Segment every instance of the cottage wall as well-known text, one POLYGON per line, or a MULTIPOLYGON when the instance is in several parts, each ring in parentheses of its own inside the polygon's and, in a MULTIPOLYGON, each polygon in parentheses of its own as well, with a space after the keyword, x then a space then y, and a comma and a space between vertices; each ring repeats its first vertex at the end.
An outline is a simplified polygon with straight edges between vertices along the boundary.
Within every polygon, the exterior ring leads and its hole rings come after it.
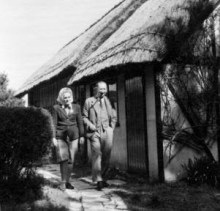
MULTIPOLYGON (((111 166, 136 173, 143 173, 151 181, 155 181, 159 180, 159 168, 158 151, 157 128, 156 122, 157 122, 156 108, 154 66, 152 65, 143 65, 141 66, 135 65, 125 67, 126 71, 121 71, 117 76, 117 81, 118 115, 118 124, 115 129, 113 147, 111 157, 111 166), (131 113, 137 114, 139 116, 135 116, 131 113), (129 102, 135 105, 128 105, 129 102), (139 111, 131 110, 133 109, 138 109, 139 111), (136 131, 127 131, 132 129, 136 131), (133 95, 135 99, 131 99, 133 95), (130 119, 128 122, 128 114, 130 119), (129 106, 129 113, 127 110, 129 106), (143 118, 143 121, 139 120, 143 118), (132 125, 126 125, 130 123, 132 125)), ((91 84, 87 84, 86 89, 86 95, 87 97, 91 96, 91 91, 90 87, 93 82, 90 81, 91 84)), ((90 144, 88 141, 88 156, 91 160, 91 153, 90 144)), ((106 80, 105 76, 102 76, 100 80, 106 80)))
POLYGON ((150 181, 158 180, 159 178, 159 167, 158 144, 157 127, 156 100, 155 91, 156 93, 155 87, 155 83, 154 72, 155 70, 153 65, 148 65, 147 67, 146 65, 145 76, 145 86, 146 114, 146 118, 147 126, 146 131, 147 129, 148 159, 149 177, 150 181))
POLYGON ((58 95, 59 90, 63 87, 65 87, 70 76, 67 76, 67 77, 56 79, 58 80, 51 80, 37 86, 38 87, 33 88, 29 94, 29 106, 33 106, 42 107, 50 110, 53 105, 56 104, 56 100, 58 95))
MULTIPOLYGON (((129 170, 128 155, 127 123, 126 104, 126 81, 129 73, 133 70, 137 72, 140 71, 143 81, 144 97, 145 103, 142 108, 145 109, 145 127, 146 135, 145 139, 146 147, 146 161, 141 161, 141 163, 146 162, 146 174, 150 181, 158 180, 160 176, 159 173, 161 167, 160 162, 163 162, 164 169, 164 177, 166 181, 172 181, 180 179, 184 174, 182 164, 186 164, 189 158, 199 157, 201 154, 187 147, 177 143, 170 145, 167 140, 163 140, 163 152, 158 150, 158 137, 157 118, 156 114, 161 112, 163 109, 163 105, 160 111, 156 110, 155 85, 155 69, 153 65, 146 65, 139 67, 135 66, 130 69, 127 73, 123 72, 117 75, 115 79, 117 82, 117 100, 119 117, 118 124, 115 130, 111 161, 111 166, 125 170, 129 170), (157 159, 162 155, 158 153, 163 153, 163 161, 157 159)), ((49 109, 56 103, 57 94, 62 87, 66 86, 68 80, 70 76, 65 76, 44 83, 32 89, 29 95, 29 104, 31 105, 43 107, 49 109)), ((76 101, 83 106, 85 99, 91 95, 91 87, 96 80, 72 87, 75 98, 76 101)), ((82 156, 91 158, 91 152, 89 140, 85 148, 87 152, 82 156)), ((215 142, 211 147, 213 154, 217 160, 218 157, 217 146, 215 142)), ((138 160, 133 163, 138 166, 138 160)), ((174 108, 179 106, 173 104, 174 108)), ((101 80, 105 80, 104 76, 101 80)), ((135 125, 138 122, 134 122, 135 125)))
MULTIPOLYGON (((118 93, 117 91, 118 106, 118 110, 119 116, 118 123, 115 129, 113 142, 113 146, 111 160, 111 165, 117 168, 120 168, 124 170, 127 170, 127 149, 126 128, 126 124, 125 103, 125 98, 124 75, 121 75, 116 78, 117 83, 117 87, 118 93)), ((91 85, 95 83, 87 84, 85 89, 86 95, 85 93, 86 98, 90 97, 92 93, 91 92, 91 85)), ((87 142, 88 158, 90 162, 91 160, 91 149, 89 139, 87 142)))
POLYGON ((119 77, 118 75, 118 100, 119 118, 118 123, 119 121, 119 126, 116 127, 114 135, 113 149, 112 150, 111 163, 115 165, 114 166, 127 170, 127 141, 126 122, 126 118, 125 99, 125 79, 124 75, 120 75, 119 77))

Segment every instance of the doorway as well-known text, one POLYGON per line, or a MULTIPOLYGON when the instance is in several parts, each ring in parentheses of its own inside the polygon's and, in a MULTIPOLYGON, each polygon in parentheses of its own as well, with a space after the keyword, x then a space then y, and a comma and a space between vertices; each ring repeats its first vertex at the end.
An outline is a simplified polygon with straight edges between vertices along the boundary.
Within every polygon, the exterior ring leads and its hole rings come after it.
POLYGON ((127 139, 128 161, 128 170, 131 172, 138 172, 147 173, 147 148, 146 129, 145 99, 143 77, 141 76, 136 76, 131 78, 126 79, 125 85, 126 91, 126 108, 127 130, 127 139))

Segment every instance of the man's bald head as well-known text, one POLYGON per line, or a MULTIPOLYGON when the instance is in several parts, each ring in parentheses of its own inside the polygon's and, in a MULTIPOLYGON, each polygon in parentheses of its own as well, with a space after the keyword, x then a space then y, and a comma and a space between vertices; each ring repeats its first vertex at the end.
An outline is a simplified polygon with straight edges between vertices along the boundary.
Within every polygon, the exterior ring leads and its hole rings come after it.
POLYGON ((107 84, 103 81, 101 81, 96 84, 97 93, 97 97, 101 98, 105 96, 107 92, 107 84))

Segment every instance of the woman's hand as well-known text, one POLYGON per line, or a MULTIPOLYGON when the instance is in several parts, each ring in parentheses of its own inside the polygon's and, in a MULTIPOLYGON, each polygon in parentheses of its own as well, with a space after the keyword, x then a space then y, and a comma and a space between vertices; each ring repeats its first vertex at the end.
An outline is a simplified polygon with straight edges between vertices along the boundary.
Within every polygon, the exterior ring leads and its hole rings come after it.
POLYGON ((82 146, 83 145, 85 141, 84 137, 80 137, 79 142, 82 146))
POLYGON ((57 147, 58 143, 57 139, 55 138, 53 138, 52 141, 53 141, 53 145, 57 147))

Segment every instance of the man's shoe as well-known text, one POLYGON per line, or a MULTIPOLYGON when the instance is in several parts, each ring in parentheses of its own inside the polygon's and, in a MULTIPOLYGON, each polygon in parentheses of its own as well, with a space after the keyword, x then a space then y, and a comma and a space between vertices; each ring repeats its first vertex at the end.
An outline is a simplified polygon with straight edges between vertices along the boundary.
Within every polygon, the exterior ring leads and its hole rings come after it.
POLYGON ((106 181, 102 181, 103 183, 104 188, 105 187, 109 187, 109 185, 106 181))
POLYGON ((74 185, 73 187, 69 182, 66 182, 65 186, 66 184, 66 189, 74 189, 74 185))

